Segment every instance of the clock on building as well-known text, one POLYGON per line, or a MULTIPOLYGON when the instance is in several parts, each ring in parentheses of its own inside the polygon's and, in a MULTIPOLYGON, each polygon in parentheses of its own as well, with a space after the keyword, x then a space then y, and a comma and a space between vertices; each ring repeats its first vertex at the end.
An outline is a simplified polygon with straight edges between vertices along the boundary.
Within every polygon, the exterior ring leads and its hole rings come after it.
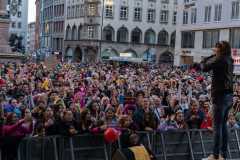
POLYGON ((17 14, 18 10, 18 0, 12 0, 10 6, 10 13, 13 15, 11 16, 15 16, 17 14))

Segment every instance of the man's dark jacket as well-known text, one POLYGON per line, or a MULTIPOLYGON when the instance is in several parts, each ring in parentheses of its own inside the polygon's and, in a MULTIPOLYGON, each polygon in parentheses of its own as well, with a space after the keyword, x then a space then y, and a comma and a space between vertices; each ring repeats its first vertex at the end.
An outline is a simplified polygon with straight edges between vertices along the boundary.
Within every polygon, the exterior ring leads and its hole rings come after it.
POLYGON ((222 56, 211 56, 205 59, 201 62, 201 69, 205 72, 213 71, 212 72, 212 82, 211 91, 213 103, 217 103, 218 99, 222 97, 222 95, 230 93, 233 93, 233 59, 230 57, 232 56, 224 55, 222 56))

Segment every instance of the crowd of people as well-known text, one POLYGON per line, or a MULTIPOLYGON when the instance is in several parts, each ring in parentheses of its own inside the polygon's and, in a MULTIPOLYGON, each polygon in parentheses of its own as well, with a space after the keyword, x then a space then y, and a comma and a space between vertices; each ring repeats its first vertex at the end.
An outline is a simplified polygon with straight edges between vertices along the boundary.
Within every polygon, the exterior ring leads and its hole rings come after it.
MULTIPOLYGON (((196 71, 194 68, 185 69, 178 67, 155 66, 135 64, 118 64, 102 63, 90 65, 76 64, 66 64, 60 63, 53 68, 48 68, 43 64, 30 63, 22 64, 7 63, 0 66, 0 137, 14 137, 19 139, 29 136, 37 137, 42 136, 51 136, 55 135, 72 136, 77 134, 94 133, 102 133, 108 128, 115 128, 121 132, 130 131, 164 131, 182 129, 205 129, 212 130, 211 89, 211 79, 209 74, 196 71)), ((239 128, 240 120, 240 85, 236 81, 234 84, 234 102, 233 107, 228 118, 228 128, 239 128)))

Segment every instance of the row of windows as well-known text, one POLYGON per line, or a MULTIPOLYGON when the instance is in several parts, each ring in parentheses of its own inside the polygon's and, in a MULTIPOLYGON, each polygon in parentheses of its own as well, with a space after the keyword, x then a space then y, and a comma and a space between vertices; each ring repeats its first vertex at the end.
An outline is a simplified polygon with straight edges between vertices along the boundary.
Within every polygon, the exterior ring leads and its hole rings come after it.
POLYGON ((64 22, 62 21, 55 21, 57 22, 52 22, 46 23, 42 26, 44 26, 43 31, 43 33, 47 34, 52 33, 63 33, 64 31, 64 22))
POLYGON ((58 5, 54 6, 54 15, 55 17, 59 17, 64 16, 64 5, 62 4, 60 5, 58 5))
MULTIPOLYGON (((214 21, 221 21, 222 13, 222 4, 216 4, 214 7, 214 21)), ((204 18, 204 22, 210 22, 211 20, 212 14, 211 16, 212 10, 212 6, 207 6, 205 7, 204 18)))
POLYGON ((51 6, 49 7, 44 9, 43 14, 43 16, 45 20, 53 18, 53 6, 51 6))
POLYGON ((44 24, 43 23, 43 27, 42 30, 43 28, 43 33, 46 34, 50 34, 54 33, 54 22, 48 22, 44 24))
MULTIPOLYGON (((139 7, 135 7, 133 11, 133 20, 136 21, 142 21, 142 17, 143 13, 142 14, 143 9, 139 7)), ((148 9, 147 12, 146 16, 147 22, 149 22, 154 23, 156 20, 156 10, 154 9, 148 9)), ((120 9, 120 19, 123 20, 127 20, 129 16, 129 7, 125 6, 121 6, 120 9)), ((169 11, 167 10, 161 10, 160 13, 160 23, 168 23, 169 19, 169 11)), ((110 5, 106 5, 105 10, 105 17, 108 18, 114 18, 114 6, 110 5)), ((174 12, 173 15, 173 24, 176 24, 176 20, 177 12, 174 12)))
MULTIPOLYGON (((83 3, 82 5, 70 6, 67 9, 67 18, 77 18, 85 16, 85 8, 83 3)), ((142 21, 143 13, 142 14, 143 9, 138 7, 135 7, 133 11, 133 20, 136 21, 142 21)), ((156 10, 154 9, 148 9, 147 12, 146 18, 147 22, 152 23, 154 23, 156 20, 156 10)), ((125 6, 121 6, 120 9, 120 20, 128 20, 129 16, 129 7, 125 6)), ((105 13, 105 18, 114 18, 114 6, 112 5, 106 5, 104 15, 105 13)), ((161 10, 160 13, 160 23, 168 23, 169 21, 169 11, 167 10, 161 10)), ((87 13, 88 16, 92 16, 97 15, 97 8, 93 3, 91 6, 91 4, 88 6, 87 13)), ((177 11, 173 12, 173 16, 172 23, 175 24, 177 24, 176 23, 177 11)))
MULTIPOLYGON (((219 40, 219 30, 205 30, 207 31, 203 31, 203 43, 202 48, 213 48, 215 45, 219 40)), ((186 31, 182 32, 182 39, 181 43, 182 41, 181 47, 184 48, 194 48, 195 38, 195 32, 184 32, 186 31)))
MULTIPOLYGON (((18 5, 22 5, 22 0, 18 0, 17 3, 18 1, 18 5)), ((8 5, 10 5, 11 4, 11 0, 8 0, 8 5)))
POLYGON ((84 12, 85 8, 84 10, 84 4, 80 4, 82 5, 71 6, 70 8, 70 5, 67 9, 67 18, 76 18, 83 17, 84 16, 84 12))
POLYGON ((231 29, 230 32, 230 40, 232 48, 240 48, 240 28, 233 28, 235 29, 231 29))
POLYGON ((53 7, 54 6, 51 6, 47 8, 44 9, 43 15, 44 19, 50 19, 54 17, 60 17, 64 16, 64 6, 63 4, 61 5, 57 5, 53 7))
POLYGON ((63 48, 63 38, 54 38, 52 39, 53 41, 53 50, 56 51, 61 51, 63 48))
POLYGON ((17 28, 21 29, 22 27, 22 23, 20 22, 11 22, 11 27, 13 28, 17 28))
MULTIPOLYGON (((160 31, 157 35, 152 29, 148 29, 144 34, 142 33, 141 29, 137 28, 133 29, 130 33, 126 27, 120 27, 115 34, 115 30, 111 26, 107 26, 103 28, 103 35, 102 40, 111 42, 116 40, 117 42, 128 43, 129 41, 129 33, 131 36, 131 42, 134 43, 141 43, 144 41, 145 44, 156 44, 156 43, 160 45, 169 45, 169 35, 167 31, 165 30, 160 31)), ((75 25, 71 28, 69 25, 66 30, 66 40, 78 40, 86 38, 90 39, 97 38, 95 37, 97 29, 97 28, 93 26, 79 26, 78 29, 75 25)), ((176 31, 171 34, 170 44, 173 48, 175 44, 175 39, 176 31)))
MULTIPOLYGON (((221 21, 222 13, 222 4, 217 4, 216 6, 215 4, 214 20, 215 21, 221 21)), ((207 6, 205 7, 204 18, 204 22, 210 22, 211 20, 211 12, 212 6, 207 6)), ((192 8, 191 11, 191 17, 190 21, 192 21, 189 23, 193 24, 196 24, 197 20, 197 8, 192 8)), ((189 22, 189 12, 187 11, 183 11, 183 24, 188 24, 189 22)))
MULTIPOLYGON (((202 48, 213 48, 218 41, 219 41, 220 37, 220 31, 218 30, 205 30, 207 31, 203 31, 203 44, 202 48)), ((185 31, 181 33, 182 37, 181 46, 183 48, 194 48, 195 38, 195 32, 192 31, 188 32, 190 31, 185 32, 185 31)), ((240 48, 240 28, 233 28, 235 29, 230 29, 230 37, 229 41, 230 41, 232 49, 233 48, 240 48)))
POLYGON ((85 5, 84 4, 73 6, 69 6, 67 9, 67 18, 77 18, 82 17, 86 15, 87 16, 98 16, 98 12, 97 5, 92 3, 88 4, 88 7, 85 8, 85 5))
MULTIPOLYGON (((22 12, 20 11, 17 12, 17 17, 20 18, 22 17, 22 12)), ((10 15, 10 11, 6 11, 8 12, 8 15, 10 15)))
MULTIPOLYGON (((197 9, 196 8, 192 8, 191 11, 191 17, 190 21, 191 19, 191 24, 195 24, 197 21, 197 9)), ((183 24, 188 24, 189 19, 189 15, 188 11, 184 11, 183 14, 183 24)))
POLYGON ((64 27, 64 22, 62 21, 57 21, 59 22, 54 22, 53 27, 53 32, 56 33, 61 33, 65 30, 63 29, 64 27))
POLYGON ((232 4, 232 9, 231 18, 234 19, 239 19, 240 17, 240 10, 239 12, 240 8, 240 2, 238 1, 233 1, 232 4))
POLYGON ((94 26, 91 25, 87 26, 83 28, 80 26, 78 29, 78 31, 75 25, 71 30, 71 28, 69 25, 66 29, 66 35, 65 39, 68 40, 80 40, 82 36, 83 33, 88 35, 85 36, 89 39, 97 39, 97 26, 94 26))
MULTIPOLYGON (((215 8, 214 21, 221 21, 222 11, 222 4, 217 4, 216 6, 215 4, 215 8)), ((206 6, 205 8, 204 21, 206 22, 210 22, 211 20, 211 6, 206 6)), ((197 20, 197 8, 192 8, 191 11, 191 24, 196 24, 197 20)), ((188 24, 189 20, 189 15, 188 11, 184 11, 183 14, 183 24, 188 24)))
MULTIPOLYGON (((217 22, 218 22, 222 20, 222 4, 215 4, 214 7, 210 6, 212 5, 206 6, 205 5, 204 12, 204 22, 211 22, 213 17, 213 20, 217 22), (212 18, 212 13, 213 9, 212 8, 214 8, 214 15, 212 18)), ((240 19, 240 1, 233 1, 232 4, 231 19, 240 19)), ((195 24, 197 19, 197 10, 196 8, 192 8, 191 11, 191 24, 195 24)), ((189 13, 188 11, 184 11, 183 14, 183 24, 188 24, 189 22, 189 13)))
MULTIPOLYGON (((144 34, 144 38, 142 38, 143 36, 142 32, 139 28, 135 28, 131 33, 131 42, 136 43, 142 43, 143 39, 145 44, 156 44, 156 43, 160 45, 168 45, 169 43, 169 35, 167 31, 165 30, 160 31, 157 35, 152 29, 148 29, 144 34)), ((119 28, 117 32, 115 33, 114 29, 110 26, 106 26, 103 30, 103 40, 108 41, 115 41, 115 37, 117 33, 117 42, 129 42, 128 37, 129 37, 129 33, 127 28, 123 27, 119 28)), ((175 43, 175 32, 173 32, 171 36, 171 42, 173 37, 174 39, 173 43, 174 41, 175 43)))

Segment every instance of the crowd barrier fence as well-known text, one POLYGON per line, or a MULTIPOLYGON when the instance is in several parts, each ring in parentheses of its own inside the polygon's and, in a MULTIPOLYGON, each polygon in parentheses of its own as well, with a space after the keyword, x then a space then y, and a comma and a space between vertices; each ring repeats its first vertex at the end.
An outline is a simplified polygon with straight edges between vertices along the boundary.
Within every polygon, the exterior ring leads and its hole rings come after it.
MULTIPOLYGON (((62 137, 60 136, 36 138, 32 137, 23 139, 19 145, 18 154, 18 160, 67 160, 65 159, 74 160, 111 160, 113 152, 117 149, 121 149, 122 145, 121 138, 114 144, 109 144, 105 143, 103 135, 96 135, 88 134, 86 135, 79 135, 71 137, 62 137)), ((151 149, 156 156, 158 160, 200 160, 204 157, 206 157, 211 154, 213 143, 213 133, 207 130, 176 130, 178 131, 158 132, 138 132, 140 139, 141 143, 145 146, 151 149)), ((240 159, 240 130, 231 130, 229 138, 228 154, 229 158, 234 159, 240 159)))

